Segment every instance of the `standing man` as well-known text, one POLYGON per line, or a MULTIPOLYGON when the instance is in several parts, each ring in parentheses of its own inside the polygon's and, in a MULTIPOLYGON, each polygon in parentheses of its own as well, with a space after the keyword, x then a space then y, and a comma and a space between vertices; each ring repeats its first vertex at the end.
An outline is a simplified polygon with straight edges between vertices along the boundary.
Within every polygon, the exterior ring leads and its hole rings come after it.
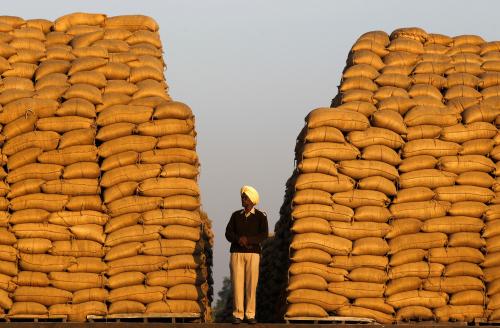
POLYGON ((234 303, 233 319, 233 323, 240 324, 245 316, 249 324, 254 324, 257 322, 255 318, 256 310, 256 290, 258 281, 261 244, 268 236, 268 224, 266 214, 255 208, 259 201, 259 194, 252 186, 243 186, 240 193, 243 210, 239 210, 233 213, 226 228, 225 237, 231 244, 230 253, 231 251, 230 264, 234 303))

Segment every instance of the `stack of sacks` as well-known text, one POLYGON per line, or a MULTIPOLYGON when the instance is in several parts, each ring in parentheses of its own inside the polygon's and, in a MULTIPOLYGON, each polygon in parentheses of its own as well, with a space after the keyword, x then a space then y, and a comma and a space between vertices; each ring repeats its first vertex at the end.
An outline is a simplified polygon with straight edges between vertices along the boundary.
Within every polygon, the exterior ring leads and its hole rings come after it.
POLYGON ((390 214, 385 207, 390 201, 384 192, 395 193, 394 181, 397 177, 397 171, 391 166, 374 158, 356 161, 361 152, 355 144, 368 147, 371 143, 364 145, 362 140, 372 133, 385 133, 383 129, 371 131, 368 119, 365 115, 351 110, 321 108, 310 113, 307 119, 307 128, 304 132, 302 160, 298 165, 300 173, 295 183, 296 192, 293 199, 293 222, 292 230, 295 234, 291 243, 292 252, 290 271, 287 316, 327 316, 329 312, 344 316, 369 317, 384 323, 391 323, 393 309, 384 302, 383 293, 385 287, 388 245, 383 238, 389 229, 386 223, 390 214), (345 134, 355 139, 355 143, 346 141, 345 134), (386 183, 393 188, 381 188, 377 187, 386 183))

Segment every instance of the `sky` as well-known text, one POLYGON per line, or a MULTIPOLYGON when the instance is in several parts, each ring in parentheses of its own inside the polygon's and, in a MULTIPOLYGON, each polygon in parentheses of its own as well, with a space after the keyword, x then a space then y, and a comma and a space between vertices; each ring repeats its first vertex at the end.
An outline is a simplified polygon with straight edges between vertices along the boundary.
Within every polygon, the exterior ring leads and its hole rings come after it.
POLYGON ((399 27, 419 26, 429 32, 449 35, 478 34, 488 41, 500 40, 500 1, 358 0, 337 1, 333 0, 254 0, 250 1, 230 0, 57 0, 35 1, 2 1, 2 14, 33 18, 54 19, 65 14, 77 11, 104 13, 108 15, 141 14, 152 16, 159 24, 167 65, 166 76, 172 98, 189 104, 195 114, 201 170, 200 182, 203 208, 212 220, 215 234, 214 265, 215 291, 219 290, 224 276, 229 276, 229 243, 225 240, 224 231, 231 213, 241 207, 239 192, 241 186, 247 184, 254 186, 260 192, 261 200, 258 208, 266 212, 271 231, 279 217, 279 209, 283 201, 286 181, 294 169, 294 149, 296 137, 304 124, 304 118, 310 110, 320 107, 329 107, 331 99, 335 96, 350 47, 361 34, 373 30, 383 30, 389 33, 399 27))

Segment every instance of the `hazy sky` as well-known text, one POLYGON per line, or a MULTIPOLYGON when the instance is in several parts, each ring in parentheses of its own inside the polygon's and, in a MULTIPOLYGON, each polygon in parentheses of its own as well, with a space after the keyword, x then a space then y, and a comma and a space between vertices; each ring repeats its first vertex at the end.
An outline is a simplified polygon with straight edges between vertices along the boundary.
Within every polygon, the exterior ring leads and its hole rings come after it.
POLYGON ((258 207, 267 212, 271 231, 277 221, 284 193, 284 186, 294 167, 294 145, 307 113, 314 108, 328 106, 335 95, 349 49, 359 35, 369 30, 384 30, 389 33, 397 27, 418 26, 430 32, 450 35, 477 34, 488 40, 500 40, 500 1, 405 1, 401 0, 385 1, 325 1, 259 0, 245 1, 229 0, 225 1, 113 0, 92 0, 78 1, 64 0, 28 1, 2 1, 2 14, 17 15, 26 18, 42 18, 53 19, 73 11, 101 12, 109 15, 130 14, 144 14, 154 17, 159 22, 167 66, 166 75, 172 97, 190 105, 196 115, 196 126, 198 134, 198 150, 202 167, 200 179, 203 207, 212 219, 216 236, 214 276, 216 291, 220 288, 223 277, 228 274, 229 243, 224 239, 224 230, 231 212, 240 207, 239 188, 244 184, 251 184, 261 193, 261 203, 258 207))

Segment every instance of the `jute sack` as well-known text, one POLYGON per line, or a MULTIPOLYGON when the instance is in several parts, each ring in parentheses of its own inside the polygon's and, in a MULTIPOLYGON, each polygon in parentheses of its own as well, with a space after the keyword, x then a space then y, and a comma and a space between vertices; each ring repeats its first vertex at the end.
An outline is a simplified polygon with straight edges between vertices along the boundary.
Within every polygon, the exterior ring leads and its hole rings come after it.
POLYGON ((500 237, 498 236, 494 236, 496 237, 488 238, 486 241, 486 251, 489 253, 493 253, 499 250, 500 250, 500 237))
POLYGON ((359 37, 357 41, 368 39, 381 45, 386 46, 390 44, 389 36, 386 32, 382 31, 371 31, 363 34, 359 37))
POLYGON ((14 225, 24 223, 38 223, 47 222, 50 213, 48 211, 39 209, 25 209, 27 210, 22 210, 12 213, 8 219, 9 222, 14 225))
POLYGON ((460 306, 473 305, 481 305, 485 304, 485 295, 483 291, 471 290, 473 291, 465 291, 456 293, 451 296, 450 301, 450 305, 460 306))
POLYGON ((402 156, 406 158, 407 157, 422 155, 429 155, 435 157, 450 156, 457 155, 461 148, 459 144, 451 142, 434 139, 422 139, 418 140, 413 140, 406 143, 402 148, 402 156))
POLYGON ((355 209, 354 217, 354 221, 362 222, 366 222, 385 223, 391 218, 390 210, 384 207, 374 206, 362 206, 355 209))
POLYGON ((374 176, 381 176, 393 181, 399 178, 398 172, 392 165, 382 162, 378 161, 358 160, 351 160, 347 161, 341 161, 339 164, 338 169, 341 173, 356 179, 359 179, 374 176))
POLYGON ((369 124, 368 120, 365 116, 361 114, 356 112, 338 109, 323 108, 319 108, 310 112, 306 119, 308 123, 308 128, 314 128, 324 126, 331 126, 337 128, 342 131, 347 131, 364 130, 368 128, 369 124))
POLYGON ((317 157, 318 158, 303 159, 297 166, 298 170, 302 173, 320 173, 335 176, 338 174, 336 166, 334 162, 330 160, 325 158, 317 157))
POLYGON ((500 308, 500 298, 498 295, 500 294, 497 294, 490 296, 488 300, 487 307, 490 310, 496 310, 500 308))
POLYGON ((65 32, 73 26, 78 25, 96 25, 98 26, 103 25, 106 19, 106 15, 102 14, 78 13, 74 13, 62 16, 55 20, 54 25, 54 30, 57 31, 65 32))
POLYGON ((285 317, 295 318, 293 317, 314 317, 318 318, 327 317, 328 313, 320 306, 314 304, 306 303, 294 303, 288 304, 285 317))
POLYGON ((424 261, 424 258, 427 256, 428 252, 427 250, 419 249, 408 249, 399 252, 391 256, 389 263, 390 267, 396 267, 405 264, 420 262, 424 261))
POLYGON ((12 307, 13 303, 12 299, 9 297, 9 293, 3 290, 0 290, 0 307, 3 309, 9 309, 12 307))
POLYGON ((466 276, 460 276, 456 277, 434 277, 428 278, 423 281, 423 286, 425 290, 434 291, 442 291, 449 294, 452 294, 465 291, 474 290, 482 291, 486 288, 483 283, 480 279, 474 277, 466 276))
POLYGON ((495 220, 500 219, 500 206, 497 204, 492 204, 494 205, 490 205, 488 209, 484 214, 484 218, 485 218, 487 222, 491 222, 495 220))
POLYGON ((307 303, 314 304, 320 306, 327 311, 334 311, 344 305, 348 304, 349 300, 345 297, 340 295, 334 294, 328 291, 319 291, 303 289, 298 289, 290 292, 287 297, 287 301, 292 304, 299 303, 307 303))
POLYGON ((80 145, 93 145, 95 141, 95 130, 90 128, 88 129, 78 129, 66 132, 61 137, 58 147, 59 149, 63 149, 68 147, 80 145))
POLYGON ((434 309, 435 316, 439 322, 446 322, 451 320, 456 321, 465 322, 469 322, 476 318, 480 318, 484 317, 485 311, 483 305, 468 305, 462 306, 449 305, 441 307, 434 309))
POLYGON ((368 309, 370 309, 388 314, 394 314, 394 310, 392 306, 391 306, 386 303, 384 298, 359 298, 354 300, 353 305, 356 306, 362 307, 368 309))
MULTIPOLYGON (((325 279, 318 275, 310 274, 301 274, 297 275, 292 275, 289 277, 287 289, 289 291, 300 289, 309 289, 313 290, 326 291, 328 287, 328 284, 325 279)), ((182 284, 177 286, 183 286, 182 284)), ((168 298, 168 293, 167 296, 168 298)))
POLYGON ((420 232, 420 228, 422 227, 423 223, 420 219, 398 219, 391 222, 391 229, 384 237, 388 239, 392 239, 402 235, 412 234, 420 232))
POLYGON ((335 203, 352 208, 356 208, 362 206, 379 206, 383 207, 387 206, 390 202, 389 198, 384 194, 378 191, 368 190, 350 190, 352 191, 341 192, 335 193, 332 197, 335 203))
POLYGON ((477 105, 467 109, 462 113, 462 118, 464 123, 468 124, 478 122, 493 122, 499 114, 499 110, 496 104, 498 101, 498 97, 491 97, 483 101, 481 105, 477 105))
POLYGON ((179 148, 171 148, 167 149, 161 149, 146 151, 141 153, 141 162, 147 164, 158 164, 165 165, 175 163, 183 163, 198 166, 198 156, 196 152, 192 150, 185 149, 179 148))
MULTIPOLYGON (((452 126, 460 122, 460 115, 456 113, 447 108, 441 108, 420 106, 416 106, 407 112, 404 119, 405 124, 410 127, 422 125, 432 125, 444 127, 448 126, 452 126)), ((439 95, 442 94, 438 91, 439 95)))
POLYGON ((436 217, 441 217, 446 215, 447 211, 452 205, 448 202, 431 200, 430 201, 416 202, 412 202, 397 204, 393 204, 389 207, 392 214, 395 219, 406 218, 415 218, 419 219, 424 220, 436 217))
POLYGON ((109 203, 107 207, 108 209, 108 213, 113 217, 119 216, 124 214, 131 213, 144 212, 159 208, 163 201, 161 197, 155 197, 133 196, 127 196, 129 197, 122 198, 116 201, 109 203))
POLYGON ((152 178, 142 181, 139 185, 138 190, 142 195, 147 196, 167 197, 172 196, 179 195, 198 196, 200 195, 200 191, 196 181, 191 179, 177 178, 152 178))
POLYGON ((482 277, 483 273, 482 269, 476 264, 468 262, 457 262, 450 264, 445 267, 444 276, 447 277, 465 276, 476 277, 482 277))
POLYGON ((449 235, 447 246, 454 247, 465 247, 478 248, 482 248, 486 246, 486 242, 484 238, 482 238, 480 233, 460 232, 449 235))
MULTIPOLYGON (((407 128, 403 120, 402 116, 398 112, 390 110, 379 110, 373 114, 371 118, 371 122, 374 127, 382 128, 390 130, 398 134, 403 135, 407 135, 407 128)), ((385 88, 390 88, 388 87, 382 87, 385 88)))
POLYGON ((61 165, 51 164, 44 164, 34 163, 25 165, 10 172, 7 178, 7 182, 11 184, 24 180, 29 179, 43 179, 47 181, 59 179, 62 176, 63 168, 61 165))
POLYGON ((384 292, 385 286, 384 284, 369 283, 363 282, 357 282, 346 281, 342 282, 329 283, 328 287, 328 291, 335 294, 344 296, 350 299, 353 299, 363 297, 382 297, 384 292))
POLYGON ((156 138, 149 136, 143 136, 133 135, 121 137, 107 141, 103 143, 99 146, 99 156, 106 158, 112 155, 120 153, 127 151, 132 151, 143 152, 148 151, 154 149, 157 142, 156 138))
MULTIPOLYGON (((448 172, 435 169, 424 169, 422 170, 417 170, 401 174, 399 180, 399 184, 400 188, 407 188, 424 187, 432 189, 439 187, 453 186, 457 178, 456 174, 448 172)), ((416 194, 415 197, 419 197, 416 194)))
POLYGON ((478 155, 466 155, 462 156, 445 156, 439 159, 438 167, 443 170, 454 173, 458 174, 466 172, 474 171, 483 172, 489 173, 495 170, 495 165, 492 160, 484 156, 478 155))
POLYGON ((7 195, 7 198, 11 199, 17 197, 23 196, 27 194, 36 193, 42 193, 42 186, 46 181, 42 179, 27 179, 18 182, 11 185, 10 190, 7 195))
POLYGON ((131 301, 125 300, 126 301, 121 301, 115 302, 109 305, 108 312, 108 314, 114 314, 135 313, 143 313, 147 310, 146 309, 145 305, 139 302, 135 301, 131 301))
POLYGON ((72 292, 84 289, 93 288, 102 288, 105 286, 106 282, 104 277, 97 274, 91 273, 79 273, 57 272, 52 272, 48 274, 51 281, 51 285, 54 287, 72 292))
POLYGON ((498 293, 500 289, 500 280, 496 279, 497 280, 493 280, 487 284, 486 293, 488 296, 493 295, 498 293))
POLYGON ((437 277, 441 276, 444 269, 444 265, 437 263, 429 263, 423 261, 419 262, 416 262, 404 264, 399 266, 391 267, 389 270, 389 279, 396 279, 408 277, 417 277, 422 278, 433 277, 437 277))
POLYGON ((333 161, 352 160, 357 159, 360 155, 360 151, 355 147, 349 143, 339 143, 321 142, 316 143, 309 143, 305 144, 302 153, 303 158, 310 158, 321 157, 329 159, 333 161))
POLYGON ((455 182, 460 185, 466 185, 479 187, 488 188, 492 187, 496 182, 494 178, 487 173, 483 172, 477 172, 471 171, 473 172, 465 172, 460 174, 455 182))
POLYGON ((356 43, 352 46, 351 51, 368 50, 372 51, 378 55, 381 56, 388 55, 389 51, 385 49, 384 45, 377 42, 373 40, 367 39, 361 39, 356 41, 356 43))
POLYGON ((105 303, 108 297, 108 292, 106 289, 102 288, 88 288, 90 289, 85 289, 79 290, 73 293, 72 305, 73 304, 78 304, 95 301, 105 303))
POLYGON ((316 248, 327 252, 332 255, 347 255, 352 249, 352 242, 347 239, 331 235, 325 235, 314 233, 307 233, 303 234, 298 234, 293 237, 290 247, 296 250, 306 248, 316 248))
POLYGON ((64 211, 51 213, 48 217, 48 222, 54 224, 70 227, 71 226, 79 225, 94 224, 102 226, 106 224, 109 218, 105 213, 95 211, 87 210, 83 210, 85 211, 75 212, 64 211))
MULTIPOLYGON (((373 127, 368 129, 364 131, 353 131, 348 134, 348 140, 356 147, 360 148, 364 148, 373 145, 384 145, 390 148, 398 149, 405 143, 399 134, 387 129, 377 128, 373 127)), ((342 141, 329 141, 332 142, 344 142, 342 141)))
POLYGON ((293 199, 293 203, 299 205, 310 204, 333 205, 333 201, 331 198, 331 194, 325 191, 316 189, 302 189, 304 190, 299 190, 295 192, 293 199))
POLYGON ((98 130, 95 139, 105 142, 118 138, 132 135, 137 125, 133 123, 122 122, 118 122, 120 123, 115 123, 100 127, 98 130))
POLYGON ((65 271, 71 264, 75 262, 75 258, 68 256, 57 256, 42 254, 20 254, 20 258, 19 265, 22 270, 43 272, 47 273, 57 271, 65 271))
MULTIPOLYGON (((413 99, 402 97, 390 97, 392 98, 387 98, 377 103, 377 107, 381 110, 391 110, 396 111, 403 115, 411 108, 415 106, 415 102, 413 99)), ((403 78, 401 72, 393 73, 384 73, 385 74, 393 74, 398 76, 398 78, 403 78)), ((399 81, 406 83, 406 78, 399 81)), ((395 87, 401 87, 400 85, 395 87)), ((416 76, 413 78, 416 79, 416 76)))
POLYGON ((387 297, 403 292, 415 290, 419 290, 422 285, 422 279, 418 277, 405 277, 403 278, 393 279, 388 282, 384 295, 387 297))
POLYGON ((480 232, 484 228, 484 224, 482 220, 476 218, 461 216, 445 216, 447 217, 435 218, 427 220, 423 223, 421 228, 422 232, 442 232, 447 234, 451 234, 459 232, 480 232))
POLYGON ((84 145, 82 146, 73 146, 58 150, 49 151, 41 154, 37 159, 42 163, 47 163, 63 165, 68 165, 80 162, 97 162, 97 148, 93 145, 84 145))
POLYGON ((443 128, 440 137, 442 140, 460 143, 476 139, 489 139, 493 138, 497 134, 496 129, 494 125, 486 122, 476 122, 470 124, 462 125, 464 124, 459 124, 443 128))
POLYGON ((60 104, 55 100, 44 99, 26 98, 21 98, 8 103, 3 108, 3 110, 0 114, 0 123, 5 124, 9 123, 21 117, 25 116, 27 109, 30 109, 30 111, 35 113, 37 117, 41 118, 54 116, 60 104))
POLYGON ((68 241, 56 241, 52 243, 52 247, 49 251, 49 254, 54 255, 62 256, 85 257, 94 257, 99 258, 103 257, 106 252, 101 243, 95 241, 89 240, 72 240, 68 241))
POLYGON ((300 262, 296 263, 293 263, 290 265, 289 272, 291 275, 312 274, 320 276, 328 282, 338 282, 345 281, 348 271, 344 269, 331 267, 324 264, 317 263, 311 262, 300 262))
POLYGON ((165 270, 173 270, 177 269, 186 268, 197 269, 203 264, 206 259, 204 254, 197 254, 196 256, 191 254, 184 254, 180 255, 175 255, 167 257, 166 261, 162 267, 165 270))
POLYGON ((356 101, 364 102, 368 102, 374 104, 377 102, 374 98, 374 94, 372 91, 360 89, 352 89, 354 90, 349 90, 341 93, 341 100, 340 98, 341 104, 343 104, 356 101))
POLYGON ((179 209, 193 211, 199 209, 201 205, 199 196, 197 197, 186 195, 176 195, 163 198, 161 205, 162 209, 179 209))
POLYGON ((76 163, 69 165, 64 168, 63 177, 65 179, 88 178, 88 179, 97 178, 100 176, 100 172, 98 163, 92 162, 79 162, 81 163, 76 163))
POLYGON ((370 318, 380 323, 385 324, 391 324, 395 319, 389 314, 375 310, 367 308, 356 306, 351 305, 347 305, 340 308, 335 312, 340 316, 353 317, 357 317, 370 318))
POLYGON ((401 308, 397 311, 396 316, 396 321, 398 322, 402 321, 417 320, 432 320, 434 317, 432 310, 429 308, 421 306, 409 306, 401 308))
POLYGON ((49 239, 39 238, 24 238, 22 239, 18 239, 14 245, 20 252, 30 254, 45 254, 48 250, 52 248, 52 243, 49 239))
POLYGON ((389 247, 387 243, 383 238, 373 237, 368 237, 359 239, 353 242, 352 250, 351 254, 356 255, 385 255, 389 251, 389 247))
POLYGON ((293 232, 298 234, 303 233, 317 233, 326 235, 331 234, 332 230, 328 221, 324 219, 320 218, 310 217, 312 218, 303 218, 298 220, 294 220, 291 229, 293 232))
POLYGON ((174 148, 182 148, 190 150, 195 150, 197 144, 196 137, 192 135, 188 134, 171 134, 169 135, 161 136, 158 140, 156 147, 159 149, 174 148))
POLYGON ((108 264, 108 268, 107 272, 109 276, 112 276, 119 273, 131 271, 136 271, 146 273, 154 271, 158 271, 166 261, 166 258, 161 256, 153 256, 139 255, 137 256, 111 261, 108 264))
POLYGON ((486 267, 483 269, 484 275, 484 281, 488 282, 488 283, 500 278, 500 270, 497 266, 494 266, 490 267, 486 267))
POLYGON ((9 157, 7 165, 9 171, 12 171, 23 166, 27 164, 34 163, 37 161, 37 157, 44 151, 39 148, 28 148, 18 152, 9 157))
POLYGON ((419 290, 414 290, 412 291, 403 292, 392 295, 386 298, 387 303, 397 308, 401 308, 409 306, 421 306, 433 309, 441 307, 446 305, 449 298, 447 294, 442 292, 435 292, 419 290))
POLYGON ((436 195, 436 199, 439 201, 447 201, 452 203, 456 202, 465 201, 475 201, 480 202, 487 203, 495 197, 495 193, 489 189, 481 187, 465 185, 454 185, 456 186, 440 187, 435 189, 436 195))
POLYGON ((19 238, 41 238, 48 239, 52 241, 65 240, 70 240, 71 234, 67 227, 52 224, 42 223, 26 223, 22 224, 17 224, 12 228, 12 232, 19 238))
POLYGON ((346 191, 350 190, 354 188, 354 180, 348 176, 340 174, 335 176, 319 173, 307 173, 299 175, 295 183, 296 190, 317 189, 331 194, 332 193, 346 191))
POLYGON ((12 306, 9 311, 9 315, 44 315, 48 314, 48 310, 47 307, 39 303, 33 302, 15 302, 12 306))
POLYGON ((56 304, 64 304, 70 302, 72 298, 72 293, 67 291, 56 288, 50 287, 35 287, 19 286, 15 291, 13 295, 13 299, 17 302, 36 302, 42 304, 46 306, 50 306, 56 304))
POLYGON ((9 140, 24 133, 30 132, 35 130, 35 126, 38 118, 34 115, 27 115, 19 118, 4 126, 2 130, 2 136, 4 136, 6 140, 9 140))
MULTIPOLYGON (((135 256, 139 255, 139 253, 142 247, 143 246, 141 242, 126 242, 128 243, 123 243, 110 248, 106 253, 105 258, 106 261, 111 261, 123 258, 135 256)), ((157 254, 144 254, 147 255, 157 255, 157 254)), ((158 254, 159 255, 163 254, 158 254)))
POLYGON ((416 156, 409 157, 403 160, 399 166, 398 170, 405 173, 410 172, 417 170, 428 169, 433 169, 439 161, 435 157, 428 155, 420 155, 416 156))
POLYGON ((108 268, 107 264, 103 262, 101 258, 91 257, 76 257, 76 263, 71 264, 66 271, 76 273, 78 272, 103 274, 108 268))
POLYGON ((408 133, 407 131, 406 139, 407 141, 411 141, 423 139, 435 139, 439 138, 440 135, 442 130, 442 127, 433 125, 416 125, 418 126, 413 126, 408 128, 408 133))
POLYGON ((140 154, 134 151, 126 151, 111 156, 103 160, 100 166, 101 171, 108 171, 117 168, 139 163, 141 158, 139 158, 140 154))
POLYGON ((109 292, 108 301, 112 303, 114 302, 127 300, 140 302, 144 304, 160 301, 164 298, 167 291, 165 287, 158 286, 154 286, 134 285, 136 286, 120 287, 122 288, 113 289, 109 292))
POLYGON ((167 300, 165 301, 155 302, 147 305, 146 309, 146 313, 152 313, 150 314, 159 313, 201 313, 202 311, 199 302, 188 300, 167 300))
POLYGON ((193 165, 184 163, 173 163, 169 164, 163 165, 162 171, 160 175, 161 177, 170 178, 179 178, 196 179, 199 173, 198 166, 193 165))
POLYGON ((87 118, 76 116, 64 116, 62 117, 55 117, 43 118, 39 119, 36 123, 36 129, 43 131, 53 131, 61 133, 67 132, 72 130, 81 129, 87 129, 92 128, 93 120, 87 118))
POLYGON ((449 214, 455 216, 466 216, 479 218, 483 216, 484 213, 488 210, 488 206, 481 202, 477 202, 465 201, 463 202, 457 202, 453 203, 451 207, 448 211, 449 214))
POLYGON ((121 244, 125 243, 136 242, 144 242, 152 240, 159 239, 160 237, 159 233, 162 229, 162 227, 158 225, 132 225, 134 226, 125 227, 107 235, 105 245, 111 247, 121 244))
POLYGON ((395 166, 401 163, 401 159, 398 153, 397 153, 392 149, 386 146, 382 145, 372 145, 366 147, 362 149, 361 159, 368 160, 380 161, 395 166))
POLYGON ((406 75, 400 74, 383 73, 378 77, 377 77, 375 81, 378 85, 385 86, 392 86, 401 88, 406 89, 411 85, 412 81, 412 79, 406 75))
POLYGON ((92 195, 99 194, 100 190, 99 184, 97 179, 66 179, 64 180, 54 180, 45 182, 42 186, 42 191, 49 194, 53 194, 76 195, 74 196, 83 195, 92 195))
POLYGON ((359 65, 354 65, 349 67, 344 70, 342 77, 345 78, 365 77, 373 80, 377 78, 380 74, 374 67, 367 64, 357 64, 359 65))
POLYGON ((107 279, 107 285, 110 289, 114 289, 122 287, 135 285, 139 285, 143 283, 146 277, 143 273, 139 272, 125 272, 123 273, 117 274, 107 279))
POLYGON ((194 126, 194 122, 190 119, 185 120, 171 119, 164 119, 162 120, 157 120, 139 124, 137 127, 137 133, 141 135, 151 136, 158 137, 169 135, 182 134, 189 134, 193 130, 194 126))
POLYGON ((168 288, 182 284, 199 284, 202 278, 200 272, 192 269, 185 268, 183 269, 167 270, 157 271, 151 272, 147 274, 146 283, 150 286, 163 286, 168 288))
POLYGON ((126 123, 139 124, 147 122, 152 118, 153 113, 153 109, 143 106, 121 105, 115 105, 107 108, 101 111, 98 116, 96 123, 100 126, 106 126, 115 124, 120 123, 126 123))
POLYGON ((12 277, 7 275, 1 274, 0 277, 0 289, 1 289, 8 292, 12 292, 16 289, 18 285, 16 280, 17 276, 16 277, 12 277))
POLYGON ((163 209, 161 210, 153 210, 143 213, 140 221, 146 225, 161 225, 166 226, 171 224, 175 224, 187 226, 192 227, 196 227, 201 225, 201 219, 199 211, 190 211, 178 209, 163 209))
POLYGON ((363 255, 354 256, 350 255, 346 256, 333 256, 332 261, 329 265, 333 267, 338 269, 351 270, 358 268, 363 267, 373 268, 383 270, 388 266, 388 258, 385 256, 363 255))
POLYGON ((386 272, 387 271, 371 268, 356 268, 351 271, 347 277, 351 281, 358 282, 381 283, 386 283, 389 278, 386 272))
POLYGON ((349 110, 353 111, 358 112, 368 117, 372 114, 377 110, 374 104, 370 101, 353 101, 344 103, 336 107, 336 108, 345 110, 349 110))
POLYGON ((312 249, 303 249, 294 251, 290 258, 291 261, 296 262, 312 262, 322 264, 329 264, 331 260, 331 255, 324 251, 317 249, 310 248, 312 249))
POLYGON ((119 183, 130 181, 140 182, 153 177, 158 177, 161 171, 161 166, 157 164, 136 164, 134 165, 128 165, 121 167, 115 168, 111 170, 105 172, 102 177, 100 183, 102 187, 108 188, 113 186, 119 183))
POLYGON ((396 195, 397 192, 395 184, 390 180, 380 176, 369 176, 371 177, 364 178, 358 181, 358 189, 365 190, 372 190, 381 192, 389 196, 396 195))
POLYGON ((20 271, 15 277, 11 278, 13 283, 19 286, 44 287, 48 287, 50 283, 47 273, 28 271, 20 271))
POLYGON ((319 142, 324 142, 343 143, 346 141, 341 131, 336 128, 328 126, 323 126, 317 128, 307 129, 305 136, 305 141, 310 143, 319 142))
POLYGON ((394 254, 400 251, 408 249, 429 249, 437 247, 444 247, 447 241, 447 235, 439 232, 433 233, 418 233, 399 236, 394 238, 389 241, 390 254, 394 254))
POLYGON ((293 219, 300 219, 308 217, 317 217, 325 219, 325 220, 334 221, 351 222, 354 212, 352 209, 346 206, 336 204, 332 206, 321 205, 315 204, 309 204, 305 205, 300 205, 293 208, 292 215, 293 219))
POLYGON ((436 263, 451 264, 457 262, 469 262, 478 264, 483 262, 485 258, 480 250, 468 247, 451 247, 447 248, 441 247, 433 248, 429 251, 428 259, 436 263))
POLYGON ((367 50, 357 50, 359 51, 355 51, 349 56, 348 61, 349 62, 353 64, 368 64, 379 70, 384 67, 384 63, 378 55, 371 51, 367 50))
MULTIPOLYGON (((435 194, 430 188, 426 187, 409 187, 411 188, 399 189, 395 197, 392 202, 393 204, 397 204, 411 202, 416 202, 432 200, 435 196, 435 194)), ((409 173, 405 173, 401 176, 408 174, 409 173)))
POLYGON ((475 139, 473 140, 467 141, 462 144, 463 150, 458 154, 463 155, 486 155, 490 154, 493 159, 498 160, 498 151, 500 148, 494 148, 494 141, 490 139, 475 139))
POLYGON ((106 224, 105 229, 105 233, 111 233, 116 231, 122 228, 135 225, 139 223, 141 218, 141 213, 128 213, 109 219, 109 220, 106 224))
MULTIPOLYGON (((362 238, 371 237, 377 237, 382 238, 392 229, 389 225, 385 223, 369 222, 346 222, 330 221, 329 224, 334 235, 345 238, 351 240, 357 240, 362 238)), ((295 222, 301 222, 299 220, 295 222)))
POLYGON ((158 255, 165 256, 186 255, 190 255, 199 253, 200 249, 199 245, 191 240, 181 239, 163 239, 159 240, 147 241, 143 243, 140 249, 140 253, 146 255, 158 255))

